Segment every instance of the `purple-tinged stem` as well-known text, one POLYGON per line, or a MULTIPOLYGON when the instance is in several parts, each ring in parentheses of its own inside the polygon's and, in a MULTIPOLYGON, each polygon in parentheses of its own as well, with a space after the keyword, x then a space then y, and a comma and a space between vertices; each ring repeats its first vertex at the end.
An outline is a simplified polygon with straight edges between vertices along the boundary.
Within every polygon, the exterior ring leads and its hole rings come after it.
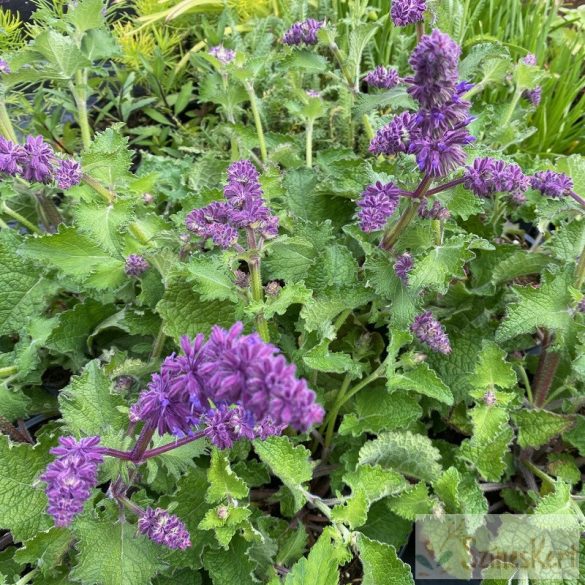
POLYGON ((122 460, 131 461, 132 459, 132 451, 123 451, 111 448, 102 448, 101 452, 103 455, 117 458, 122 460))
POLYGON ((464 178, 462 177, 439 186, 426 192, 426 196, 429 197, 464 183, 464 178))
POLYGON ((416 29, 417 43, 421 43, 420 42, 425 33, 425 28, 424 21, 420 21, 415 24, 416 29))
POLYGON ((143 515, 144 511, 142 508, 133 502, 125 496, 119 496, 115 498, 127 508, 139 517, 143 515))
POLYGON ((155 425, 148 421, 143 427, 135 445, 131 453, 131 458, 130 458, 133 462, 137 462, 142 461, 143 455, 146 451, 154 433, 155 429, 155 425))
POLYGON ((202 438, 205 436, 205 431, 199 431, 191 435, 167 444, 144 452, 141 458, 138 462, 142 462, 148 459, 158 456, 174 449, 185 445, 202 438))
POLYGON ((585 199, 577 194, 573 192, 570 192, 569 195, 582 206, 585 207, 585 199))

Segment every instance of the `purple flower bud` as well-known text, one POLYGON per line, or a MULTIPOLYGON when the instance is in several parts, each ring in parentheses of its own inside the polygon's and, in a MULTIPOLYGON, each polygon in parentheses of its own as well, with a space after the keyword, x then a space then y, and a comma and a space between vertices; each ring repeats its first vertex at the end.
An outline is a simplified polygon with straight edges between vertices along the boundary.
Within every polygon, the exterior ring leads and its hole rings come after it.
POLYGON ((576 307, 577 311, 580 313, 585 313, 585 296, 584 298, 580 300, 576 307))
POLYGON ((277 296, 280 292, 282 290, 282 286, 276 281, 270 281, 265 287, 265 292, 267 296, 272 297, 277 296))
POLYGON ((523 58, 523 62, 527 65, 533 66, 537 65, 537 59, 535 55, 530 53, 523 58))
POLYGON ((243 289, 247 289, 250 283, 250 279, 249 274, 242 271, 238 269, 234 271, 235 283, 237 287, 243 289))
POLYGON ((448 337, 440 323, 434 317, 430 311, 426 311, 416 317, 410 329, 421 342, 426 344, 434 351, 445 354, 451 353, 451 348, 448 337))
POLYGON ((375 154, 383 154, 389 156, 394 155, 400 152, 407 153, 410 143, 411 135, 414 125, 414 118, 408 111, 401 114, 396 116, 393 120, 378 131, 372 140, 369 147, 369 151, 375 154))
POLYGON ((224 65, 228 64, 234 60, 236 55, 235 51, 226 48, 222 45, 211 47, 208 54, 214 57, 224 65))
POLYGON ((397 277, 401 280, 404 285, 408 285, 408 276, 413 267, 413 263, 412 256, 407 252, 405 252, 397 259, 394 265, 394 271, 397 277))
POLYGON ((385 184, 379 182, 369 186, 364 190, 357 205, 361 208, 357 215, 360 222, 361 229, 365 232, 370 232, 378 230, 384 227, 388 219, 396 210, 399 204, 400 198, 400 190, 392 183, 385 184))
POLYGON ((573 182, 570 177, 562 173, 558 173, 548 170, 535 173, 531 180, 531 185, 533 189, 540 191, 543 195, 555 198, 559 198, 563 196, 568 195, 573 191, 573 182))
POLYGON ((144 193, 142 197, 143 201, 145 205, 151 205, 155 200, 154 196, 150 193, 144 193))
POLYGON ((15 143, 0 136, 0 172, 13 176, 21 172, 23 164, 27 156, 22 146, 15 143))
POLYGON ((52 180, 54 171, 53 164, 56 159, 53 150, 44 140, 42 136, 30 136, 29 134, 23 147, 24 153, 22 164, 22 174, 23 178, 29 181, 47 183, 52 180))
POLYGON ((365 77, 365 81, 369 86, 382 89, 390 89, 396 86, 400 83, 400 78, 396 69, 386 68, 382 66, 377 66, 374 70, 370 71, 365 77))
POLYGON ((494 392, 490 390, 488 390, 484 395, 483 399, 485 404, 488 406, 492 406, 496 404, 497 400, 496 396, 494 392))
POLYGON ((324 22, 311 19, 300 22, 294 23, 288 31, 284 35, 282 41, 284 44, 291 45, 315 45, 318 41, 317 34, 318 30, 324 27, 324 22))
POLYGON ((82 439, 77 441, 72 437, 59 437, 59 447, 52 448, 50 452, 58 457, 48 465, 46 470, 40 479, 47 483, 46 492, 49 503, 47 511, 54 519, 56 526, 69 526, 75 516, 82 511, 86 500, 90 497, 91 491, 97 484, 97 476, 98 468, 104 459, 102 449, 99 445, 101 439, 97 436, 82 439))
POLYGON ((413 86, 409 88, 409 92, 424 108, 431 108, 442 105, 451 99, 458 83, 458 63, 461 52, 461 47, 447 35, 436 29, 430 34, 423 37, 411 55, 409 62, 414 72, 414 77, 408 80, 413 86))
POLYGON ((116 378, 115 383, 115 389, 118 391, 127 391, 133 386, 135 381, 133 377, 128 375, 121 375, 116 378))
POLYGON ((138 277, 142 274, 149 268, 149 264, 143 256, 135 254, 130 254, 126 259, 124 270, 127 275, 133 277, 138 277))
POLYGON ((321 97, 321 93, 320 92, 315 90, 310 89, 306 91, 306 95, 311 98, 319 98, 321 97))
POLYGON ((9 65, 5 60, 1 59, 0 60, 0 74, 7 74, 11 73, 11 69, 9 65))
POLYGON ((421 218, 434 220, 438 220, 445 221, 451 217, 449 210, 442 205, 439 201, 434 201, 432 206, 428 208, 426 200, 422 200, 418 210, 418 214, 421 218))
POLYGON ((67 190, 81 182, 82 174, 81 165, 76 161, 72 159, 60 160, 55 173, 55 179, 59 188, 63 190, 67 190))
POLYGON ((423 20, 426 9, 427 8, 425 0, 392 0, 391 13, 391 18, 396 26, 403 27, 423 20))
POLYGON ((522 95, 526 99, 530 101, 533 107, 537 108, 540 104, 542 97, 542 87, 537 85, 534 89, 530 90, 525 90, 522 95))
POLYGON ((138 528, 139 532, 145 535, 154 542, 165 546, 171 549, 185 550, 191 546, 190 535, 185 525, 177 516, 169 514, 166 510, 159 508, 154 509, 149 506, 143 513, 138 522, 138 528))

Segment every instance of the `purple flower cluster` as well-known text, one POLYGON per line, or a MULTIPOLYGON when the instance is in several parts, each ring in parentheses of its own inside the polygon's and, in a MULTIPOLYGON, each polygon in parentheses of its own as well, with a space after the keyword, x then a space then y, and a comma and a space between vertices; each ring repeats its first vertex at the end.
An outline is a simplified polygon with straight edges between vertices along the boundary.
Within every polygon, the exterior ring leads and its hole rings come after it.
POLYGON ((214 57, 224 65, 231 63, 235 58, 236 54, 233 50, 226 48, 222 45, 211 47, 208 54, 214 57))
POLYGON ((224 189, 225 201, 213 202, 205 207, 191 211, 186 218, 186 225, 188 230, 205 239, 211 239, 217 245, 223 248, 228 248, 237 244, 240 229, 252 229, 258 238, 263 239, 275 237, 278 233, 278 218, 272 214, 269 208, 265 206, 258 172, 252 163, 246 159, 233 163, 228 170, 228 182, 224 189))
POLYGON ((409 274, 413 267, 413 262, 412 257, 407 251, 398 257, 394 265, 394 271, 397 277, 401 280, 404 285, 408 285, 408 280, 409 274))
POLYGON ((571 178, 564 174, 548 170, 538 172, 531 178, 530 183, 533 189, 540 191, 542 195, 554 198, 559 198, 570 194, 573 189, 573 182, 571 178))
POLYGON ((426 344, 434 351, 444 354, 449 354, 451 350, 449 339, 442 326, 434 317, 429 310, 418 315, 411 326, 411 330, 420 341, 426 344))
POLYGON ((535 108, 539 106, 542 98, 542 87, 537 85, 534 89, 530 90, 525 90, 522 95, 526 99, 531 102, 531 103, 535 108))
POLYGON ((276 347, 263 341, 257 334, 242 335, 243 325, 238 323, 228 330, 215 326, 207 342, 201 334, 192 341, 185 337, 181 341, 183 355, 171 355, 164 362, 160 372, 154 375, 147 389, 141 393, 136 403, 131 408, 130 417, 132 421, 144 421, 156 426, 160 434, 167 432, 180 436, 192 433, 194 425, 204 425, 205 433, 215 445, 224 448, 240 438, 265 438, 272 434, 279 434, 287 425, 303 432, 323 419, 323 408, 315 402, 315 394, 308 388, 305 379, 297 379, 295 366, 288 363, 276 347), (226 408, 236 404, 234 409, 226 408))
POLYGON ((471 166, 466 167, 464 175, 464 186, 480 197, 487 197, 492 194, 498 192, 503 192, 510 193, 513 198, 521 198, 530 185, 530 179, 524 174, 519 166, 515 164, 511 164, 488 157, 475 160, 471 166))
POLYGON ((367 187, 363 192, 360 199, 357 204, 360 209, 357 215, 359 220, 361 229, 365 232, 372 232, 383 228, 387 221, 396 210, 399 204, 401 191, 392 183, 385 184, 378 182, 367 187))
POLYGON ((82 177, 81 166, 74 159, 59 160, 50 146, 44 140, 42 136, 28 136, 24 145, 19 145, 0 136, 0 172, 12 176, 20 175, 24 179, 31 182, 49 183, 54 180, 61 189, 68 189, 80 182, 82 177))
POLYGON ((420 204, 418 211, 419 217, 426 219, 446 221, 451 215, 448 209, 442 205, 439 201, 434 201, 430 209, 427 204, 427 201, 423 199, 420 204))
POLYGON ((154 509, 149 507, 143 513, 138 521, 138 531, 157 543, 163 545, 171 549, 185 550, 191 546, 190 536, 185 525, 177 516, 170 514, 165 510, 161 508, 154 509))
POLYGON ((535 54, 529 53, 523 59, 523 63, 530 66, 536 66, 537 64, 537 59, 535 54))
POLYGON ((287 32, 283 35, 282 42, 288 45, 314 45, 318 43, 317 32, 324 27, 324 22, 313 19, 307 19, 307 20, 299 22, 293 24, 287 32))
POLYGON ((400 78, 396 69, 388 68, 381 66, 377 66, 376 68, 368 73, 364 79, 369 86, 382 89, 390 89, 396 86, 400 83, 400 78))
POLYGON ((392 0, 391 13, 391 17, 395 25, 398 26, 403 27, 423 20, 425 12, 427 8, 425 0, 392 0))
POLYGON ((412 77, 405 79, 410 85, 408 92, 420 104, 417 114, 404 113, 397 116, 387 125, 380 129, 370 144, 370 151, 377 154, 393 155, 401 152, 415 154, 420 170, 432 177, 443 177, 467 162, 464 147, 475 140, 465 129, 472 120, 469 114, 470 103, 462 97, 471 88, 470 84, 458 81, 458 65, 461 49, 449 36, 435 29, 431 34, 424 36, 413 52, 409 61, 414 73, 412 77))
POLYGON ((11 69, 8 63, 4 60, 0 58, 0 74, 7 74, 11 73, 11 69))
POLYGON ((130 254, 126 259, 124 270, 127 275, 133 277, 138 277, 142 274, 149 268, 149 264, 143 256, 135 254, 130 254))
POLYGON ((103 455, 99 437, 90 437, 81 439, 77 441, 72 437, 60 437, 59 441, 60 445, 49 451, 57 457, 48 467, 40 479, 47 484, 46 492, 49 503, 48 512, 54 519, 56 526, 69 526, 75 516, 82 511, 85 501, 90 497, 91 491, 97 484, 97 476, 98 468, 103 460, 103 455))

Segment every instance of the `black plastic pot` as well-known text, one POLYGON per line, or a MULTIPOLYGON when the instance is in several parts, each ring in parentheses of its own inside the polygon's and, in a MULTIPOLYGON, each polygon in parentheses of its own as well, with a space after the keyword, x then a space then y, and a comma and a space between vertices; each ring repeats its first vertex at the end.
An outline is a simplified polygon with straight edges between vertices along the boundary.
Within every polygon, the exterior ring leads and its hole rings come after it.
POLYGON ((31 1, 27 0, 0 0, 0 7, 10 10, 11 12, 18 13, 23 21, 27 21, 30 17, 32 13, 35 9, 35 5, 31 1))

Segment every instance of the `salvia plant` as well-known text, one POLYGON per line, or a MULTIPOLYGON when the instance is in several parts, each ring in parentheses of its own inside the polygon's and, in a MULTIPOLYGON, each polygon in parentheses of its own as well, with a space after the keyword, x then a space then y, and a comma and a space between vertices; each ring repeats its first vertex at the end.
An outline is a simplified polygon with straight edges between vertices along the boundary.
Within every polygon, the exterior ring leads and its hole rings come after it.
MULTIPOLYGON (((583 150, 582 10, 539 0, 531 11, 520 1, 425 0, 288 2, 174 1, 105 6, 102 0, 39 0, 28 24, 3 9, 0 13, 0 428, 0 584, 166 585, 173 584, 254 585, 413 584, 411 547, 414 521, 421 516, 474 515, 466 525, 470 538, 490 513, 528 514, 548 527, 584 526, 582 468, 585 463, 585 166, 583 150)), ((462 546, 457 561, 464 576, 474 576, 471 550, 462 546)), ((506 561, 510 576, 528 582, 526 567, 506 561)))

